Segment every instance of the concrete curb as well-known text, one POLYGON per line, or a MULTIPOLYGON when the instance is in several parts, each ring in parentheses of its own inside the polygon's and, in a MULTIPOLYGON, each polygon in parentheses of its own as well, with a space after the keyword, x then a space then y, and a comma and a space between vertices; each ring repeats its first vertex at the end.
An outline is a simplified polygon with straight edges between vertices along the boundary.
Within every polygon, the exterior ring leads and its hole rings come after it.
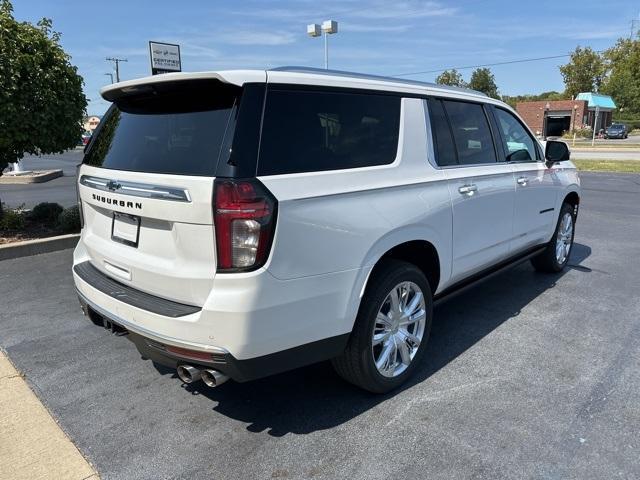
POLYGON ((47 170, 37 174, 38 175, 18 175, 14 176, 6 175, 0 176, 0 184, 24 184, 43 183, 59 177, 63 176, 63 169, 57 169, 55 170, 47 170))
POLYGON ((74 248, 78 242, 80 234, 69 234, 42 239, 30 240, 3 245, 0 245, 0 261, 52 252, 65 249, 74 248))

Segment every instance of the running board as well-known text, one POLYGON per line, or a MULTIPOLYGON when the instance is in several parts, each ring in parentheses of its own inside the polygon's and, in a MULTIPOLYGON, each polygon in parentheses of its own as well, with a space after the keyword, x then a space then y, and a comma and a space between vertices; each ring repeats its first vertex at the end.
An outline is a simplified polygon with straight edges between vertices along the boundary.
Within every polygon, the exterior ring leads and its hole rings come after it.
POLYGON ((434 306, 441 304, 491 278, 520 264, 541 253, 546 248, 546 244, 542 246, 538 246, 526 251, 522 254, 510 258, 482 271, 475 274, 451 286, 434 296, 434 306))

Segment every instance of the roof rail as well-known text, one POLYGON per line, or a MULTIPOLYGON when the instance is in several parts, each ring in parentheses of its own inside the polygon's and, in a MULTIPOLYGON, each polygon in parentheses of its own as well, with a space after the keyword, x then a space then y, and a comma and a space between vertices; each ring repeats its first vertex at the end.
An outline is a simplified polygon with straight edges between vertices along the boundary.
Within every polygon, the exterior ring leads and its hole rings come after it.
POLYGON ((384 81, 424 87, 435 88, 459 92, 472 93, 485 96, 487 95, 482 92, 467 88, 437 84, 432 82, 427 82, 403 79, 395 77, 359 73, 347 71, 326 69, 302 66, 284 66, 269 69, 269 71, 279 71, 295 73, 307 73, 320 75, 335 76, 372 80, 384 81))

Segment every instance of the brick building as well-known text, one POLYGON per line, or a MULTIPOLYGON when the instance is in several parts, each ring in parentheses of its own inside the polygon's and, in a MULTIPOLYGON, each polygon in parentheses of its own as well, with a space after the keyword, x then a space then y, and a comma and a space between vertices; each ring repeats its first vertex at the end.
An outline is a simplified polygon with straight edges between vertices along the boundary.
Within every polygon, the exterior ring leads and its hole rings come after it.
POLYGON ((579 93, 575 100, 546 101, 521 102, 516 105, 516 109, 526 123, 539 136, 560 136, 564 132, 589 126, 593 128, 595 117, 598 110, 597 130, 604 129, 612 123, 612 113, 616 106, 613 99, 609 96, 593 93, 579 93))

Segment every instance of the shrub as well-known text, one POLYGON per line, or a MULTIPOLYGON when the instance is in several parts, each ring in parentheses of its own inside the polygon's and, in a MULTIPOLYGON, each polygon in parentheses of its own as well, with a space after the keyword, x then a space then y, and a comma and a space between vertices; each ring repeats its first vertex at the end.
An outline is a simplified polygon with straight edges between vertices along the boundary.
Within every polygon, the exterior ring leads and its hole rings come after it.
POLYGON ((564 138, 573 138, 574 132, 577 138, 592 138, 593 132, 590 126, 586 126, 583 128, 579 128, 572 131, 566 132, 563 135, 564 138))
POLYGON ((63 211, 63 207, 56 203, 43 202, 35 206, 29 215, 31 220, 49 225, 53 225, 57 222, 58 218, 63 211))
POLYGON ((4 209, 2 216, 0 219, 0 230, 23 230, 25 223, 24 216, 22 211, 18 209, 4 209))
POLYGON ((58 223, 59 227, 63 232, 68 233, 76 232, 80 231, 81 225, 80 220, 79 207, 76 205, 72 206, 72 207, 64 209, 60 214, 58 218, 58 223))

